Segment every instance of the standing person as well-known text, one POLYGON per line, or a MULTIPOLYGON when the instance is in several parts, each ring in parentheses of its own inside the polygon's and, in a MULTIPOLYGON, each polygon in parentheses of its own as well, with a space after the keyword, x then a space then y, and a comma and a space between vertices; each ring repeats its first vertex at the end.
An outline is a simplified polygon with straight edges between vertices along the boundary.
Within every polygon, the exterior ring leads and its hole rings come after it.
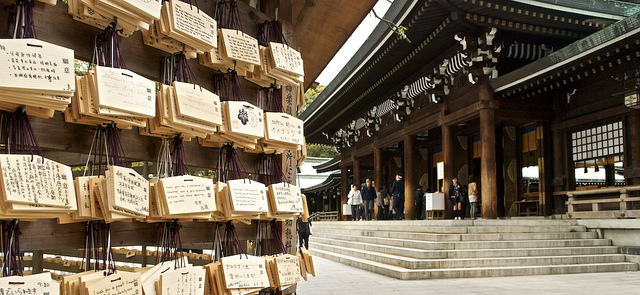
POLYGON ((464 185, 461 185, 460 196, 459 200, 458 200, 459 220, 463 220, 466 216, 466 212, 468 204, 468 186, 464 185))
POLYGON ((350 204, 352 209, 352 221, 356 221, 360 219, 360 207, 362 203, 362 196, 360 191, 355 184, 352 184, 352 189, 349 193, 348 198, 349 199, 348 204, 350 204))
POLYGON ((362 189, 363 209, 363 219, 368 221, 372 220, 373 216, 374 208, 374 202, 377 197, 376 191, 372 184, 370 179, 366 179, 366 186, 362 189))
POLYGON ((468 186, 468 195, 469 195, 468 199, 470 206, 470 216, 472 220, 476 219, 477 202, 477 198, 479 194, 479 193, 476 182, 470 182, 468 186))
POLYGON ((392 200, 390 195, 385 187, 383 187, 381 191, 382 194, 384 199, 384 211, 383 218, 386 219, 391 219, 391 206, 392 200))
POLYGON ((415 196, 414 203, 416 207, 416 220, 422 220, 422 214, 425 210, 424 205, 424 193, 422 190, 423 188, 420 184, 415 191, 415 196))
POLYGON ((396 179, 393 183, 391 191, 393 198, 393 209, 395 212, 395 220, 401 220, 404 215, 404 205, 405 197, 404 184, 402 180, 402 176, 397 172, 396 179))
POLYGON ((449 192, 449 199, 452 206, 454 215, 454 219, 457 220, 461 218, 460 212, 461 210, 461 206, 460 201, 462 188, 460 183, 458 181, 457 177, 452 178, 452 184, 450 185, 449 192))
POLYGON ((381 190, 377 192, 376 197, 377 195, 375 203, 378 211, 377 214, 376 220, 382 220, 384 216, 384 197, 382 193, 382 190, 381 190))
POLYGON ((307 222, 302 221, 302 218, 298 218, 297 223, 297 229, 300 236, 300 246, 304 246, 307 249, 309 249, 309 237, 312 233, 311 232, 311 228, 312 224, 310 219, 307 219, 307 222))

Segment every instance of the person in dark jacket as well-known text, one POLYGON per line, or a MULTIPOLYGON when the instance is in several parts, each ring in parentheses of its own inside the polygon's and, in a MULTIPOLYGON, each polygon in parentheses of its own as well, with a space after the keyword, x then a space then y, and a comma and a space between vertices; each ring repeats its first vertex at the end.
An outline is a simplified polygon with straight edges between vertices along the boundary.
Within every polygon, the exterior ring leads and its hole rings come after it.
POLYGON ((462 187, 457 178, 458 177, 454 177, 450 186, 449 191, 449 199, 452 206, 455 220, 458 220, 462 218, 461 211, 462 213, 462 187))
POLYGON ((372 220, 374 211, 374 202, 377 197, 376 191, 372 184, 370 179, 366 179, 366 185, 361 191, 363 202, 363 207, 364 217, 363 219, 368 221, 372 220))
POLYGON ((399 220, 403 219, 404 215, 404 207, 405 197, 404 184, 402 180, 402 176, 398 173, 396 176, 396 180, 393 182, 391 192, 393 199, 393 209, 395 212, 395 220, 399 220))
POLYGON ((424 193, 422 190, 423 186, 418 186, 415 192, 414 199, 414 203, 416 207, 415 209, 416 213, 416 220, 422 220, 422 216, 424 211, 425 211, 424 202, 424 193))
POLYGON ((311 234, 311 220, 307 220, 307 222, 303 222, 302 218, 298 218, 297 223, 297 230, 299 234, 299 239, 300 245, 306 247, 304 248, 309 249, 309 237, 311 234))

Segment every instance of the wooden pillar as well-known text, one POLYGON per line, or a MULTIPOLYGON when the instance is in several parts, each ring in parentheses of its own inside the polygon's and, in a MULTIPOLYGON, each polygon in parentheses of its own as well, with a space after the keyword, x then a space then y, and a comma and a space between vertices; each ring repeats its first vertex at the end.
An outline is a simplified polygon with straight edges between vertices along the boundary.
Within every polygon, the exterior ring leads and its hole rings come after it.
MULTIPOLYGON (((373 152, 374 160, 374 182, 376 191, 379 192, 384 185, 383 174, 384 167, 383 166, 383 152, 381 148, 375 147, 373 152)), ((374 216, 378 216, 378 206, 374 204, 374 216)))
POLYGON ((416 187, 415 183, 417 183, 415 172, 415 136, 409 135, 404 135, 404 170, 403 175, 405 187, 405 219, 410 220, 415 218, 415 203, 414 205, 416 187))
MULTIPOLYGON (((497 183, 496 154, 495 119, 495 113, 494 109, 488 108, 484 108, 479 111, 480 117, 480 131, 482 151, 481 162, 481 187, 482 209, 482 217, 486 219, 494 219, 498 217, 497 183)), ((490 91, 490 89, 486 89, 482 92, 490 91)))
POLYGON ((342 205, 347 203, 347 197, 349 190, 349 185, 350 187, 348 176, 348 169, 346 165, 342 165, 341 168, 341 175, 340 196, 340 201, 337 205, 337 209, 340 213, 339 218, 340 216, 340 220, 346 220, 346 218, 342 209, 343 207, 342 205))
POLYGON ((628 136, 625 141, 630 143, 625 146, 625 150, 627 150, 627 146, 629 146, 627 154, 631 161, 625 161, 625 176, 627 185, 633 185, 640 184, 640 111, 634 109, 629 115, 626 128, 628 136))
POLYGON ((353 164, 353 184, 354 184, 359 188, 357 189, 361 189, 361 169, 360 160, 356 157, 354 157, 353 164))
POLYGON ((536 131, 537 139, 537 147, 539 154, 538 162, 539 174, 540 209, 545 216, 553 214, 554 202, 551 168, 552 169, 551 163, 552 153, 552 144, 547 136, 550 134, 550 129, 548 123, 539 123, 537 133, 536 131))
POLYGON ((518 133, 516 126, 505 126, 503 129, 502 146, 503 144, 503 161, 505 166, 504 181, 504 200, 506 216, 517 215, 517 212, 510 212, 513 205, 518 199, 518 189, 519 173, 518 156, 519 152, 517 142, 518 133))
POLYGON ((444 167, 444 178, 442 191, 445 193, 445 207, 444 218, 452 218, 453 216, 452 208, 450 202, 448 201, 449 195, 449 189, 452 180, 455 175, 454 166, 454 160, 455 162, 454 153, 454 140, 453 127, 446 125, 441 126, 442 134, 442 144, 444 167))

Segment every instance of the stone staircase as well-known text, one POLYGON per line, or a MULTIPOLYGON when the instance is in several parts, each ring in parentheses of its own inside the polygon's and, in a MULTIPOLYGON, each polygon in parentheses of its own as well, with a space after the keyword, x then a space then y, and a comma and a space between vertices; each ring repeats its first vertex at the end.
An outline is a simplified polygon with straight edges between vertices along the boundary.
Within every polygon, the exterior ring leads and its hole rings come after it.
POLYGON ((315 222, 310 242, 310 249, 314 255, 377 273, 404 280, 535 275, 600 272, 638 271, 638 264, 626 261, 626 256, 618 252, 609 239, 599 239, 596 232, 587 232, 586 227, 577 225, 574 220, 514 219, 510 220, 440 220, 418 221, 380 221, 358 222, 349 221, 315 222))

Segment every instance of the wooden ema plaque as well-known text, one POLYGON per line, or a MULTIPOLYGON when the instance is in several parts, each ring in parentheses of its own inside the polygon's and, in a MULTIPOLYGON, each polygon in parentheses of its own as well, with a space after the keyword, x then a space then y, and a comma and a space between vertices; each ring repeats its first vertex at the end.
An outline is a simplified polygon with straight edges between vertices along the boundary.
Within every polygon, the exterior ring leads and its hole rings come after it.
POLYGON ((282 43, 270 42, 269 47, 274 64, 273 63, 274 68, 293 74, 297 75, 304 76, 304 72, 303 61, 301 57, 300 52, 282 43))
POLYGON ((177 111, 180 115, 219 126, 222 125, 222 110, 219 96, 197 85, 180 82, 173 82, 173 88, 175 92, 175 96, 177 111))
POLYGON ((107 172, 108 174, 107 179, 109 179, 110 193, 110 198, 114 207, 132 212, 138 215, 147 216, 149 215, 149 182, 134 170, 130 168, 115 166, 110 166, 107 172))
POLYGON ((234 180, 229 180, 227 183, 231 202, 232 210, 236 213, 264 213, 268 212, 268 204, 265 185, 259 182, 246 179, 238 179, 234 180))
POLYGON ((275 263, 276 269, 275 276, 277 279, 278 285, 281 287, 289 286, 298 283, 300 279, 300 264, 299 260, 297 256, 288 254, 285 254, 280 256, 275 257, 275 263))
POLYGON ((195 266, 193 267, 189 267, 170 270, 162 274, 159 281, 157 291, 157 295, 204 295, 206 286, 206 269, 199 266, 195 266))
POLYGON ((261 64, 259 48, 257 40, 249 35, 239 30, 225 29, 219 29, 219 33, 221 40, 223 57, 258 66, 261 64))
POLYGON ((304 144, 303 121, 293 116, 283 113, 267 112, 264 114, 265 122, 265 139, 269 141, 273 141, 291 145, 295 145, 299 146, 304 144))
POLYGON ((98 106, 109 108, 122 112, 118 115, 124 116, 126 113, 128 116, 148 118, 155 117, 155 107, 156 103, 155 92, 155 82, 145 78, 129 70, 123 69, 96 66, 95 70, 98 106))
POLYGON ((44 92, 54 94, 70 96, 75 90, 74 57, 74 51, 63 47, 35 39, 0 39, 0 88, 7 89, 36 92, 37 93, 44 92))
POLYGON ((287 183, 277 183, 269 186, 270 201, 271 201, 274 213, 279 214, 303 213, 303 207, 302 196, 300 188, 294 185, 287 183))
POLYGON ((140 278, 140 273, 133 273, 129 272, 119 271, 117 273, 95 280, 90 281, 85 284, 86 288, 86 295, 110 295, 114 294, 121 295, 142 295, 142 288, 140 278))
POLYGON ((55 295, 60 294, 60 283, 52 279, 50 272, 27 276, 13 276, 0 278, 0 294, 7 295, 55 295))
POLYGON ((242 135, 256 138, 260 138, 264 137, 264 125, 263 121, 264 119, 263 110, 245 101, 230 101, 225 102, 227 109, 226 120, 228 131, 242 135))
POLYGON ((224 276, 225 286, 228 289, 244 289, 265 288, 270 287, 270 281, 267 273, 266 262, 264 258, 250 255, 236 255, 232 256, 221 258, 224 276))
POLYGON ((146 18, 157 20, 160 18, 161 11, 162 5, 162 1, 158 0, 114 0, 115 3, 117 3, 138 14, 142 14, 146 18))
POLYGON ((209 213, 217 211, 215 195, 215 187, 212 179, 185 175, 160 179, 158 183, 158 188, 160 188, 159 195, 164 208, 168 214, 173 215, 200 213, 209 213))
POLYGON ((10 155, 4 154, 0 156, 0 176, 3 188, 3 198, 5 202, 30 205, 41 205, 65 208, 72 210, 76 210, 77 206, 72 175, 70 167, 61 164, 42 157, 37 155, 10 155))
POLYGON ((173 38, 202 51, 208 51, 218 46, 217 26, 217 22, 212 18, 201 10, 194 6, 177 0, 172 0, 168 3, 164 4, 167 11, 167 15, 170 21, 168 23, 170 27, 168 30, 174 34, 168 34, 173 38))
POLYGON ((176 260, 168 261, 160 263, 152 267, 145 271, 141 275, 141 281, 143 290, 145 295, 156 295, 156 283, 160 279, 161 275, 170 271, 174 269, 176 265, 184 265, 188 266, 188 259, 184 256, 176 260))

